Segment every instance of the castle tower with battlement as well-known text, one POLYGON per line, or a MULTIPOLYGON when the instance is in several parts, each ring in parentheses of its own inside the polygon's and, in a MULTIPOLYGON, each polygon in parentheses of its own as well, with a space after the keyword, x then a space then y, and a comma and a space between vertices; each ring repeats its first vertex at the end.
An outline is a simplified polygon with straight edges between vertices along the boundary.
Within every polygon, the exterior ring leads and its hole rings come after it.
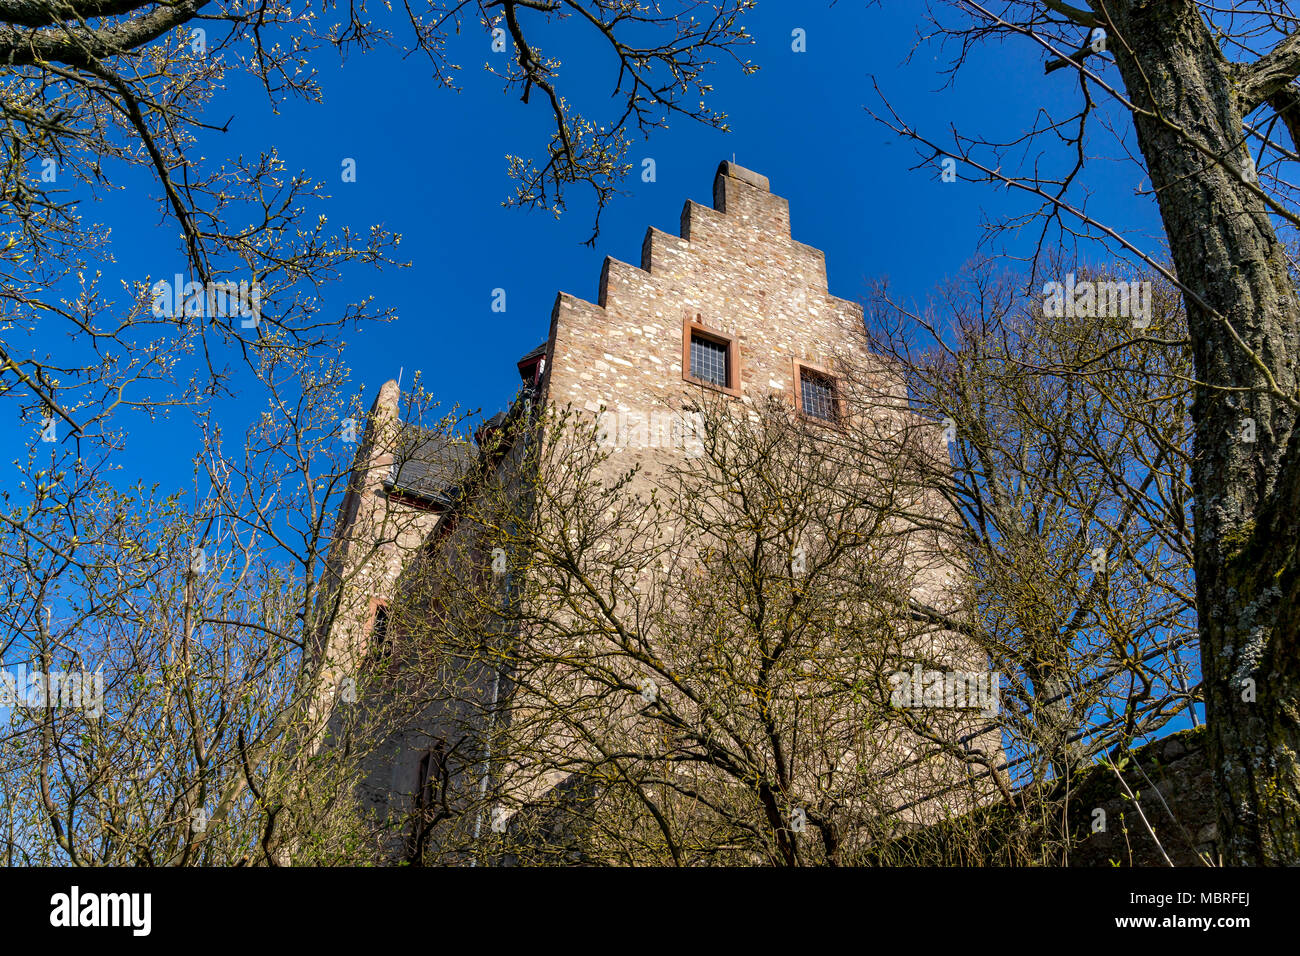
MULTIPOLYGON (((594 304, 561 292, 554 303, 547 340, 518 361, 522 389, 508 412, 483 425, 472 444, 435 441, 399 421, 396 383, 382 388, 357 456, 353 488, 344 506, 333 564, 339 571, 338 612, 316 651, 330 660, 329 681, 344 679, 392 638, 390 610, 416 578, 415 567, 492 567, 491 542, 470 541, 463 514, 468 500, 526 460, 520 430, 552 413, 595 416, 611 453, 593 466, 592 477, 611 485, 625 475, 630 494, 662 493, 692 439, 679 428, 683 409, 707 402, 733 402, 744 408, 775 400, 814 428, 854 428, 846 369, 877 395, 906 398, 887 366, 868 351, 861 306, 829 293, 824 253, 793 238, 788 201, 772 193, 766 177, 724 161, 714 177, 712 207, 686 201, 677 236, 649 227, 637 266, 606 258, 594 304)), ((425 703, 381 731, 384 739, 368 759, 365 798, 390 829, 387 855, 418 859, 437 840, 431 819, 466 845, 492 831, 556 832, 556 814, 573 816, 572 806, 599 804, 599 785, 577 773, 563 756, 587 755, 588 747, 570 731, 536 732, 533 744, 561 755, 541 769, 502 757, 506 726, 527 726, 529 681, 488 654, 471 661, 459 654, 455 684, 474 704, 425 703), (467 808, 490 790, 502 796, 492 817, 481 803, 457 820, 457 799, 467 808)), ((945 602, 960 574, 941 542, 908 552, 910 581, 933 603, 945 602)), ((976 669, 980 655, 948 634, 938 656, 976 669)), ((422 620, 441 619, 444 597, 438 593, 417 602, 422 620)), ((961 737, 1000 754, 997 737, 986 730, 961 737)), ((575 700, 587 693, 585 680, 571 680, 575 700)), ((506 574, 503 592, 526 589, 506 574)), ((939 776, 956 781, 964 772, 953 766, 939 776)), ((890 760, 909 746, 889 744, 890 760)))
POLYGON ((562 293, 556 300, 548 346, 549 366, 548 399, 592 410, 603 400, 611 408, 673 403, 676 398, 710 386, 741 398, 772 390, 793 397, 798 393, 797 366, 827 369, 836 359, 853 356, 869 362, 859 304, 829 294, 824 253, 792 238, 788 201, 771 193, 766 177, 724 161, 715 175, 712 208, 687 200, 681 215, 679 237, 650 227, 643 242, 639 268, 610 258, 604 262, 596 305, 562 293), (723 384, 693 375, 689 357, 692 341, 726 345, 729 363, 723 384))

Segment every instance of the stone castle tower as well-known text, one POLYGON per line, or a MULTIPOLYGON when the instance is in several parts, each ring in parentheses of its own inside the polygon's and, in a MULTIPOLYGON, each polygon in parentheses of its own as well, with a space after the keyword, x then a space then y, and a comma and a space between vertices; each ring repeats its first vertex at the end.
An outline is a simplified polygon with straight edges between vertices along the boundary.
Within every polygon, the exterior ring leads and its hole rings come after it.
MULTIPOLYGON (((711 207, 687 200, 681 214, 679 236, 649 227, 637 266, 606 258, 594 304, 561 292, 556 298, 547 341, 518 360, 522 390, 509 411, 480 427, 474 443, 449 441, 400 422, 398 386, 391 381, 381 389, 356 458, 352 490, 344 503, 332 559, 338 608, 316 651, 327 661, 325 684, 346 680, 390 638, 389 612, 414 564, 439 560, 439 548, 454 537, 458 503, 485 474, 501 469, 519 449, 495 441, 515 424, 548 408, 605 416, 613 427, 653 430, 688 402, 708 397, 746 402, 778 395, 806 419, 832 424, 844 414, 843 366, 865 369, 878 389, 890 390, 890 373, 867 349, 861 306, 829 293, 824 253, 793 238, 788 202, 771 191, 766 177, 724 161, 715 174, 711 207)), ((424 847, 424 830, 401 823, 415 814, 429 817, 437 782, 486 774, 493 758, 487 745, 452 766, 455 748, 438 729, 451 716, 433 705, 382 730, 384 738, 367 761, 366 796, 376 813, 394 826, 390 854, 411 856, 412 842, 424 847)), ((638 465, 634 489, 651 490, 682 455, 679 441, 619 442, 603 467, 611 477, 638 465)), ((562 771, 551 770, 514 785, 510 816, 522 821, 529 807, 540 808, 577 785, 562 771)), ((478 665, 460 681, 494 708, 511 683, 501 670, 478 665)), ((955 575, 951 561, 926 559, 916 573, 920 586, 940 593, 955 575)), ((473 837, 505 825, 478 812, 470 825, 473 837)))

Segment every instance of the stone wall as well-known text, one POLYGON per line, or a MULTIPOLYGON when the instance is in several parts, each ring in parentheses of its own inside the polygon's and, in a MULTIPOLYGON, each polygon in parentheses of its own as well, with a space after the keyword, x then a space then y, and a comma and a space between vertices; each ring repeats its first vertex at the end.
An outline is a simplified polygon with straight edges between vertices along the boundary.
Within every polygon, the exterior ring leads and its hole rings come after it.
MULTIPOLYGON (((897 376, 867 349, 861 306, 829 294, 824 253, 792 238, 788 201, 771 193, 767 178, 724 161, 714 175, 712 208, 688 200, 681 214, 679 237, 650 227, 642 245, 640 267, 607 258, 602 271, 596 304, 560 293, 553 308, 541 397, 550 408, 630 416, 647 422, 654 416, 681 416, 686 405, 719 399, 719 390, 688 380, 683 368, 684 341, 694 325, 734 338, 738 346, 738 381, 726 391, 744 406, 774 395, 793 405, 799 385, 799 362, 833 372, 848 368, 878 394, 898 398, 897 376)), ((354 664, 362 656, 375 602, 402 590, 407 560, 436 523, 436 515, 410 515, 408 535, 394 537, 347 589, 327 656, 354 664)), ((410 725, 395 727, 367 764, 371 785, 366 797, 392 820, 409 811, 420 751, 442 735, 432 709, 410 725)), ((613 477, 640 465, 632 490, 648 493, 660 484, 682 452, 653 441, 614 443, 602 477, 613 477)), ((379 478, 392 459, 359 455, 360 488, 355 519, 346 530, 360 541, 391 522, 401 509, 382 495, 379 478)), ((955 570, 948 549, 928 541, 913 577, 932 603, 941 606, 955 570)), ((396 421, 397 388, 390 382, 381 393, 376 419, 396 421)), ((959 641, 945 637, 941 656, 952 658, 954 666, 968 666, 959 641)), ((874 419, 897 413, 874 406, 861 414, 874 419)), ((435 549, 427 559, 442 560, 435 549)), ((354 559, 345 549, 343 563, 354 559)))
MULTIPOLYGON (((793 401, 795 359, 827 368, 844 359, 860 366, 875 363, 866 346, 861 306, 829 294, 823 252, 791 238, 788 201, 770 193, 767 178, 724 161, 714 180, 714 209, 687 200, 681 216, 680 238, 651 227, 646 233, 639 267, 607 257, 600 279, 597 304, 561 293, 554 306, 547 362, 547 402, 555 406, 638 415, 680 412, 685 401, 704 401, 712 389, 683 379, 683 322, 690 322, 738 338, 740 355, 740 392, 746 400, 774 392, 793 401)), ((663 453, 660 448, 619 448, 609 464, 611 471, 642 464, 647 483, 663 473, 663 453)))
POLYGON ((390 603, 397 580, 439 517, 390 499, 384 483, 392 471, 401 429, 398 411, 400 392, 395 380, 383 384, 368 415, 334 532, 320 606, 326 617, 312 649, 313 663, 320 665, 318 690, 313 697, 314 719, 325 719, 334 707, 342 682, 357 675, 358 667, 369 651, 377 607, 390 603))
POLYGON ((1202 854, 1218 863, 1217 836, 1211 775, 1203 727, 1157 740, 1132 753, 1120 773, 1132 794, 1131 798, 1113 771, 1096 767, 1072 799, 1070 818, 1076 841, 1070 856, 1070 866, 1168 866, 1160 848, 1176 866, 1202 865, 1202 854), (1097 808, 1105 812, 1105 830, 1094 830, 1097 808), (1160 843, 1151 838, 1143 816, 1160 843))
POLYGON ((1027 786, 1014 793, 1014 805, 999 802, 927 827, 914 827, 876 848, 873 860, 877 865, 940 866, 1060 866, 1083 867, 1145 866, 1199 866, 1219 861, 1211 776, 1203 727, 1172 734, 1123 754, 1112 767, 1100 760, 1076 775, 1067 788, 1057 785, 1044 793, 1027 786))

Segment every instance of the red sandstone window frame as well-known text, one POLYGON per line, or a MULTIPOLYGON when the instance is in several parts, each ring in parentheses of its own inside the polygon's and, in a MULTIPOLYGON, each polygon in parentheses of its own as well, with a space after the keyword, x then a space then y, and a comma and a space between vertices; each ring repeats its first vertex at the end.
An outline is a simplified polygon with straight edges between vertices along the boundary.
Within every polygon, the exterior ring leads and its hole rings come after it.
POLYGON ((820 365, 795 358, 792 362, 793 372, 793 392, 796 411, 802 419, 829 427, 842 427, 847 420, 847 404, 843 396, 839 376, 830 370, 820 365), (832 389, 832 402, 835 418, 828 419, 805 412, 802 401, 802 382, 805 371, 829 381, 832 389))
POLYGON ((712 389, 734 397, 741 397, 742 368, 739 343, 737 337, 703 325, 697 316, 695 320, 688 318, 683 321, 682 367, 682 378, 687 383, 712 389), (725 346, 727 351, 728 384, 724 386, 693 377, 690 373, 691 363, 691 341, 694 336, 725 346))

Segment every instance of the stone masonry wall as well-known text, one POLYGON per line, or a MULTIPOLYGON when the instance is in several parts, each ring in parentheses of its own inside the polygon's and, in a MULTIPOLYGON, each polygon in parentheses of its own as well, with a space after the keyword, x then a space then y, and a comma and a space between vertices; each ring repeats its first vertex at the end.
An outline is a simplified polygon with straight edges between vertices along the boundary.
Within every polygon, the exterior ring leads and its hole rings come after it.
MULTIPOLYGON (((548 355, 547 402, 597 413, 602 409, 639 415, 679 412, 684 400, 702 400, 709 387, 683 381, 683 321, 699 318, 702 325, 739 339, 742 394, 750 399, 771 391, 794 399, 794 359, 829 367, 839 358, 870 365, 860 305, 829 294, 823 252, 791 238, 788 202, 770 192, 767 178, 724 162, 715 177, 713 209, 688 200, 681 215, 681 237, 651 227, 646 233, 639 267, 608 258, 602 271, 597 304, 560 293, 554 307, 548 355)), ((622 470, 640 461, 650 479, 662 472, 662 456, 656 448, 618 448, 609 467, 622 470)))
POLYGON ((1167 866, 1164 853, 1175 866, 1204 865, 1204 856, 1218 864, 1216 815, 1204 728, 1175 734, 1150 743, 1134 752, 1122 773, 1132 797, 1122 787, 1113 772, 1098 768, 1071 801, 1071 825, 1076 838, 1070 857, 1070 866, 1167 866), (1105 830, 1094 829, 1097 808, 1105 812, 1105 830), (1159 840, 1158 848, 1141 816, 1159 840))
MULTIPOLYGON (((751 403, 773 394, 793 403, 798 383, 796 361, 835 371, 842 363, 863 373, 881 393, 897 392, 896 376, 867 349, 861 306, 829 293, 824 253, 792 238, 788 202, 770 191, 767 178, 724 161, 714 179, 712 208, 688 200, 681 214, 679 237, 650 227, 642 245, 640 267, 608 258, 602 271, 596 304, 560 293, 553 309, 546 358, 543 401, 549 406, 647 419, 680 414, 686 403, 707 401, 713 388, 683 379, 683 324, 689 322, 735 338, 739 346, 740 402, 751 403)), ((404 529, 364 571, 345 586, 338 627, 332 632, 327 657, 348 664, 331 673, 345 674, 364 651, 375 602, 392 594, 412 553, 436 522, 436 515, 404 514, 384 499, 380 479, 391 460, 378 453, 359 463, 358 508, 347 533, 359 543, 342 551, 345 567, 356 561, 355 550, 399 519, 404 529)), ((399 727, 370 762, 371 781, 389 792, 386 800, 376 791, 368 795, 378 810, 398 811, 410 802, 414 760, 432 731, 422 725, 410 740, 399 727)), ((642 466, 632 490, 644 493, 655 487, 682 452, 657 446, 653 441, 614 444, 606 478, 642 466)), ((396 385, 388 383, 376 404, 375 422, 396 421, 396 385)), ((919 575, 930 589, 942 589, 954 570, 947 558, 919 575)))
MULTIPOLYGON (((865 392, 889 397, 892 408, 868 413, 898 417, 907 399, 895 372, 868 350, 861 306, 829 292, 824 252, 792 238, 789 201, 771 192, 767 177, 723 161, 714 178, 712 208, 687 200, 680 216, 680 236, 649 227, 642 244, 640 266, 606 258, 595 304, 561 292, 554 305, 546 359, 545 402, 554 409, 567 408, 626 422, 633 428, 680 414, 684 406, 716 398, 720 390, 684 379, 684 322, 733 337, 739 342, 739 401, 749 404, 774 395, 793 405, 799 384, 796 361, 833 371, 849 368, 866 379, 865 392)), ((597 479, 612 479, 639 465, 631 490, 644 496, 657 486, 683 452, 663 446, 668 436, 650 425, 640 441, 611 441, 611 455, 597 479)), ((935 606, 945 606, 956 569, 943 545, 918 539, 910 560, 918 592, 935 606)), ((916 650, 973 670, 983 659, 950 634, 916 650)), ((1000 749, 996 737, 985 735, 977 743, 991 752, 1000 749)))
POLYGON ((331 626, 317 650, 326 664, 322 680, 331 687, 344 677, 355 674, 358 663, 368 651, 376 607, 391 601, 394 585, 438 519, 438 515, 390 500, 383 483, 392 470, 400 425, 398 414, 399 388, 394 380, 383 385, 372 407, 354 467, 352 485, 342 507, 330 561, 335 576, 331 583, 339 592, 339 606, 331 626))
MULTIPOLYGON (((683 322, 689 321, 739 340, 740 400, 748 404, 773 394, 792 404, 798 386, 796 360, 832 371, 849 368, 862 378, 853 387, 859 401, 872 394, 888 400, 874 415, 907 418, 905 389, 894 371, 868 349, 861 305, 829 293, 824 252, 792 238, 788 200, 771 193, 767 177, 723 161, 714 177, 712 209, 688 199, 680 217, 680 237, 649 227, 643 242, 640 267, 606 258, 595 304, 561 292, 554 306, 547 353, 546 403, 640 425, 679 414, 688 402, 702 403, 719 391, 683 378, 683 322)), ((614 441, 604 478, 641 466, 635 489, 644 492, 654 487, 680 452, 662 447, 667 437, 648 428, 649 442, 614 441)), ((915 579, 928 602, 942 607, 955 570, 941 543, 918 537, 912 547, 915 579)), ((936 497, 921 509, 944 507, 936 497)))

